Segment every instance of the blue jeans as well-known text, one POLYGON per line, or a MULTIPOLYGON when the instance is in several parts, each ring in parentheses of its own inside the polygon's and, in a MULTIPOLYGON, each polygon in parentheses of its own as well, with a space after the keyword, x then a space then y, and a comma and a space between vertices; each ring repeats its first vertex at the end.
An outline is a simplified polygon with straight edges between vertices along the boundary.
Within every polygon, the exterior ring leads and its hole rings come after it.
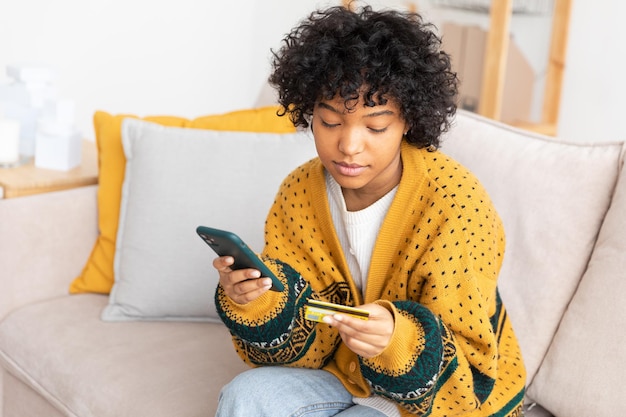
POLYGON ((216 417, 327 417, 331 416, 346 417, 385 417, 382 413, 372 408, 354 404, 351 395, 336 377, 327 371, 298 368, 276 367, 271 366, 251 369, 239 375, 223 388, 220 397, 216 417))

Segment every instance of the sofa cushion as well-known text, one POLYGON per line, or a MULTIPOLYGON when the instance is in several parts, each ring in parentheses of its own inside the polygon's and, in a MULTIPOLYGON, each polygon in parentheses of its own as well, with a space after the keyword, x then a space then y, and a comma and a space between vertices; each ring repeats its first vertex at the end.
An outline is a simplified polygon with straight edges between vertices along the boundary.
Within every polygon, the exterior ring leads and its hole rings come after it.
POLYGON ((553 414, 552 414, 544 408, 536 403, 528 403, 524 405, 524 411, 522 415, 524 417, 553 417, 553 414))
POLYGON ((63 414, 49 402, 30 387, 19 379, 11 374, 3 370, 2 375, 0 375, 4 389, 3 393, 4 395, 2 406, 3 417, 68 417, 63 414))
POLYGON ((196 226, 203 225, 230 230, 241 236, 257 253, 263 249, 264 239, 263 227, 266 215, 281 182, 292 169, 316 155, 314 144, 309 134, 303 132, 287 134, 232 132, 166 127, 136 119, 126 119, 122 134, 127 163, 123 188, 114 269, 116 279, 110 297, 110 302, 101 316, 106 320, 219 320, 214 305, 213 296, 219 275, 212 266, 212 261, 217 255, 195 234, 196 226))
POLYGON ((600 232, 597 243, 587 269, 560 325, 545 360, 529 390, 536 399, 557 415, 570 417, 589 416, 620 417, 626 415, 626 403, 624 399, 624 365, 626 361, 626 307, 624 300, 626 294, 626 170, 622 169, 615 195, 600 232))
POLYGON ((248 368, 235 354, 229 334, 224 326, 208 323, 188 323, 142 322, 104 323, 98 317, 107 300, 106 296, 93 294, 65 296, 25 307, 12 313, 0 325, 0 359, 2 365, 68 416, 93 417, 143 416, 158 417, 197 417, 214 415, 219 389, 235 375, 248 368))
POLYGON ((566 308, 576 289, 588 262, 603 218, 609 205, 611 194, 616 183, 621 144, 575 143, 544 137, 504 125, 467 112, 459 112, 454 126, 445 139, 443 150, 469 168, 486 187, 503 221, 507 237, 507 247, 499 281, 501 294, 519 339, 530 383, 543 359, 566 308))
POLYGON ((0 200, 0 313, 0 319, 16 307, 35 301, 66 294, 68 281, 79 272, 89 254, 90 244, 97 237, 96 218, 96 185, 55 192, 42 193, 30 196, 0 200))
MULTIPOLYGON (((121 189, 124 177, 125 159, 121 142, 121 124, 124 119, 138 117, 131 114, 112 115, 106 112, 99 111, 94 114, 94 126, 98 151, 99 173, 98 204, 98 221, 99 235, 81 274, 70 284, 70 293, 94 292, 99 293, 109 293, 114 281, 113 267, 121 197, 121 189)), ((218 130, 287 133, 296 131, 287 117, 277 117, 276 112, 279 107, 269 106, 256 109, 241 110, 219 115, 204 116, 192 120, 173 116, 148 116, 143 119, 167 126, 171 126, 218 130)))

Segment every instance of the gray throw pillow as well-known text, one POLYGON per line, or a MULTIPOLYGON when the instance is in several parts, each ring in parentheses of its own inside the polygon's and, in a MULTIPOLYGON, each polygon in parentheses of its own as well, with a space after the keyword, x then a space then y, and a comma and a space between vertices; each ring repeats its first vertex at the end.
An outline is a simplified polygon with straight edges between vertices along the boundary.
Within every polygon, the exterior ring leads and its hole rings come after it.
POLYGON ((104 321, 149 320, 219 321, 212 297, 219 278, 212 265, 215 254, 197 235, 195 231, 198 224, 234 231, 258 253, 263 249, 263 228, 266 214, 284 177, 298 165, 316 156, 313 140, 307 133, 278 134, 218 131, 166 127, 137 119, 127 119, 123 121, 122 140, 127 161, 122 197, 114 267, 115 281, 108 303, 101 316, 104 321))

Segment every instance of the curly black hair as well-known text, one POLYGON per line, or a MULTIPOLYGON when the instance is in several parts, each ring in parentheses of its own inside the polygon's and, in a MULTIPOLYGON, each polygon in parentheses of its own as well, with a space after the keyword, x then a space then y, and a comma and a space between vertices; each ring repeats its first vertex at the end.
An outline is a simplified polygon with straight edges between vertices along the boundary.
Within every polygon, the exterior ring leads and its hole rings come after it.
POLYGON ((447 130, 456 111, 457 76, 451 69, 450 56, 440 49, 441 40, 435 33, 433 25, 424 22, 419 14, 389 10, 375 11, 368 5, 355 12, 343 7, 334 7, 313 12, 287 35, 278 51, 273 50, 272 71, 268 82, 277 89, 279 103, 282 107, 279 115, 288 114, 295 126, 308 128, 315 104, 321 99, 328 100, 339 94, 343 99, 347 110, 361 97, 369 107, 392 99, 399 105, 403 118, 410 128, 404 140, 418 147, 439 148, 441 134, 447 130))

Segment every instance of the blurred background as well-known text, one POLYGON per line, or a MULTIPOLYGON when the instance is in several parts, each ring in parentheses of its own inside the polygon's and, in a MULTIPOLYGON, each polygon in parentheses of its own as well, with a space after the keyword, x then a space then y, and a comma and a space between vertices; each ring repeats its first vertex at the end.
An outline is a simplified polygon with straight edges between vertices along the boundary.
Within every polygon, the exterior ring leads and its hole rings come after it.
MULTIPOLYGON (((92 115, 96 110, 140 115, 175 115, 190 118, 272 103, 273 96, 266 86, 271 48, 278 48, 283 37, 297 22, 316 8, 344 4, 340 1, 281 0, 202 1, 197 0, 0 0, 0 87, 16 82, 5 70, 12 65, 51 68, 56 97, 74 103, 73 121, 84 138, 93 139, 92 115)), ((579 141, 626 140, 626 124, 622 122, 626 87, 626 50, 622 43, 626 38, 626 26, 620 21, 626 14, 626 2, 573 0, 568 23, 567 50, 555 136, 579 141)), ((508 123, 540 123, 552 32, 554 2, 549 0, 514 1, 510 27, 509 64, 501 119, 508 123)), ((472 110, 478 105, 474 99, 480 89, 485 39, 490 22, 489 1, 422 0, 410 1, 389 1, 354 2, 355 7, 368 3, 375 8, 389 7, 415 10, 435 24, 463 77, 462 107, 472 110)))

